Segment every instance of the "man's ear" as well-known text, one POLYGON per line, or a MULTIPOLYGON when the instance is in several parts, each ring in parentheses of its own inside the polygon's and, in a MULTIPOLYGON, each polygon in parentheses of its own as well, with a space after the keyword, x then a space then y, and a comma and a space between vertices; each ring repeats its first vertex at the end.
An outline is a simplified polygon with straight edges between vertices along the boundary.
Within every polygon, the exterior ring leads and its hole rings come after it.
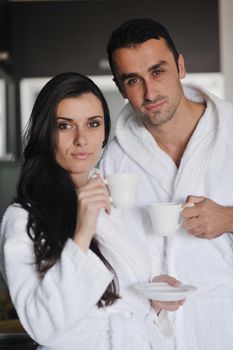
POLYGON ((186 72, 184 58, 182 54, 179 54, 178 60, 179 74, 180 79, 181 79, 185 78, 186 72))
POLYGON ((126 97, 125 93, 115 77, 114 76, 113 81, 117 87, 118 89, 118 90, 123 97, 123 98, 127 98, 127 95, 126 97))

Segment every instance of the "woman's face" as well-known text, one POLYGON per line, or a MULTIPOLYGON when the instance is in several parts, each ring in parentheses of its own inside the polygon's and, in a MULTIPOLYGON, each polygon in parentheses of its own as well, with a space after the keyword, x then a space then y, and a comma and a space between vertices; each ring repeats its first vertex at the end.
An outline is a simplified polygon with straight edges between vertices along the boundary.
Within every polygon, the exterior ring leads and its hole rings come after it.
POLYGON ((72 178, 77 180, 80 178, 86 180, 91 169, 96 165, 99 160, 101 155, 103 142, 105 137, 104 111, 100 100, 92 93, 84 93, 77 97, 69 97, 64 99, 59 102, 56 113, 57 135, 57 141, 56 160, 58 164, 72 176, 72 178))

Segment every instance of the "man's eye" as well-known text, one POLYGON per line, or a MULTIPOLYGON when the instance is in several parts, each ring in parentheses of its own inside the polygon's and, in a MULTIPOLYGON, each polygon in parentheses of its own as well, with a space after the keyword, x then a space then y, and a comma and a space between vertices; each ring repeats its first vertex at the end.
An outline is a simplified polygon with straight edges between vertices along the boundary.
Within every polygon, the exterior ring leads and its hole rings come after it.
POLYGON ((138 81, 138 78, 133 78, 131 79, 130 79, 127 81, 127 85, 131 87, 132 86, 133 86, 138 83, 139 79, 138 81))
POLYGON ((161 74, 165 71, 161 70, 157 70, 153 71, 153 74, 156 76, 162 75, 161 74))
POLYGON ((92 128, 95 128, 99 126, 100 125, 99 122, 95 121, 94 121, 90 123, 89 122, 89 126, 92 128))

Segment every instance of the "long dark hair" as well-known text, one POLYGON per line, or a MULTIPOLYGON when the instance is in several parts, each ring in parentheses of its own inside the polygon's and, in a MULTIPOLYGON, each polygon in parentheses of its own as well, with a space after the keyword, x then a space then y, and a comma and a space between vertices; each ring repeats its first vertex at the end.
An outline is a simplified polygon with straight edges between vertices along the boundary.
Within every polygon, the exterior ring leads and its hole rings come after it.
MULTIPOLYGON (((109 110, 105 99, 99 88, 95 85, 93 81, 85 76, 77 73, 62 73, 51 79, 41 90, 35 102, 30 118, 25 137, 24 159, 18 184, 15 202, 19 204, 29 212, 27 230, 29 237, 33 240, 35 253, 37 270, 41 277, 45 274, 47 270, 53 266, 59 258, 68 238, 72 238, 76 226, 77 204, 77 196, 74 184, 69 174, 62 168, 58 164, 55 159, 56 153, 56 141, 57 137, 56 118, 56 112, 58 104, 62 99, 69 97, 76 97, 84 93, 93 93, 100 101, 102 105, 104 113, 105 129, 105 138, 103 146, 107 143, 110 130, 110 121, 109 110)), ((115 274, 115 280, 112 281, 99 301, 97 306, 110 305, 118 298, 116 285, 117 279, 115 274)), ((100 251, 97 239, 94 237, 91 242, 90 249, 97 254, 110 271, 115 272, 100 251)))

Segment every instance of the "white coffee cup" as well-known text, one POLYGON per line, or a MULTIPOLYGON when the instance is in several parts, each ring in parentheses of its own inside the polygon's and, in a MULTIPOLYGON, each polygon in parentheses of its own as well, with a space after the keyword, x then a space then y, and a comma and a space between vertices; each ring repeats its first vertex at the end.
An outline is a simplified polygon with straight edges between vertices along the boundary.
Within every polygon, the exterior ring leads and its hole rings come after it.
POLYGON ((180 203, 171 202, 168 202, 164 203, 154 203, 148 206, 148 209, 152 224, 152 226, 154 233, 159 235, 162 236, 172 236, 180 226, 179 222, 180 220, 180 214, 182 210, 182 204, 180 203))
POLYGON ((137 190, 139 180, 139 176, 137 174, 127 173, 123 173, 121 174, 114 174, 106 176, 105 183, 107 184, 110 194, 113 206, 119 208, 126 208, 133 207, 135 203, 135 201, 137 190))

